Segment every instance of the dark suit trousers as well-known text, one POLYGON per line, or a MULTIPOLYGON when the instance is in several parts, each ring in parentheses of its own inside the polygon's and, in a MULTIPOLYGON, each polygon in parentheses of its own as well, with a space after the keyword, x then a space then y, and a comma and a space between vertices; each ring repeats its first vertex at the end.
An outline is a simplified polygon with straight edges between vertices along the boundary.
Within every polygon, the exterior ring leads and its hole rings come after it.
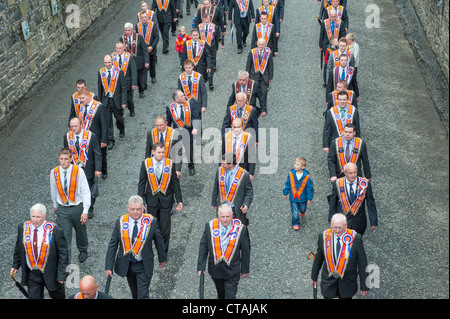
POLYGON ((134 99, 133 101, 134 90, 130 89, 131 90, 127 90, 127 106, 130 112, 133 112, 135 110, 134 99))
POLYGON ((67 242, 68 250, 69 262, 71 258, 72 234, 72 228, 76 229, 75 230, 76 238, 76 246, 80 252, 87 252, 88 245, 88 241, 86 224, 82 225, 80 221, 81 215, 83 211, 83 203, 78 204, 80 205, 74 206, 64 206, 58 205, 56 213, 56 224, 62 228, 67 242))
POLYGON ((116 107, 112 98, 108 98, 108 102, 106 106, 107 119, 108 137, 108 141, 115 141, 114 135, 113 114, 116 121, 116 125, 120 132, 124 132, 124 119, 123 114, 124 112, 122 108, 119 109, 116 107))
POLYGON ((107 174, 107 147, 103 147, 102 149, 101 147, 102 157, 102 174, 107 174))
POLYGON ((235 25, 236 31, 236 37, 238 49, 242 49, 243 47, 243 42, 246 42, 247 37, 249 34, 249 29, 250 25, 247 19, 247 17, 245 18, 241 18, 240 21, 241 22, 239 25, 235 25))
POLYGON ((28 268, 29 273, 28 278, 28 289, 29 299, 44 299, 44 287, 46 288, 49 294, 52 299, 65 299, 65 291, 64 284, 58 284, 58 288, 56 290, 50 291, 45 283, 44 276, 39 270, 29 270, 28 268))
POLYGON ((171 25, 171 23, 168 23, 158 22, 159 26, 159 29, 161 33, 161 35, 163 39, 163 51, 164 51, 168 50, 169 44, 169 32, 171 25))
POLYGON ((218 299, 236 299, 237 289, 239 281, 240 280, 233 280, 217 279, 212 277, 214 284, 215 284, 218 296, 218 299))
POLYGON ((168 208, 164 208, 160 207, 159 206, 155 207, 148 206, 148 208, 149 212, 157 218, 161 236, 163 238, 165 251, 168 252, 169 243, 171 230, 171 221, 172 207, 168 208))
MULTIPOLYGON (((148 74, 149 71, 151 79, 156 77, 156 55, 151 55, 150 53, 149 58, 149 68, 140 70, 142 72, 142 91, 140 84, 139 87, 140 92, 141 92, 145 89, 143 89, 147 84, 148 74)), ((139 71, 138 69, 138 73, 139 75, 139 71)))
POLYGON ((131 292, 133 299, 149 299, 149 289, 151 281, 151 277, 149 278, 145 273, 143 262, 139 262, 133 263, 130 260, 128 271, 126 276, 131 292))

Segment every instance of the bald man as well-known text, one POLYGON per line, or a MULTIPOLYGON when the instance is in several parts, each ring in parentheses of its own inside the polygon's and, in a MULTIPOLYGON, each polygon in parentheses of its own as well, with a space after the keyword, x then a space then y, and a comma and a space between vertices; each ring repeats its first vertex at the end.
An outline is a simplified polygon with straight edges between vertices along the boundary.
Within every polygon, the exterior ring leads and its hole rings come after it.
POLYGON ((107 294, 98 290, 98 285, 96 280, 93 276, 87 275, 81 279, 81 280, 79 284, 79 292, 75 294, 68 297, 68 299, 114 299, 114 298, 107 294))

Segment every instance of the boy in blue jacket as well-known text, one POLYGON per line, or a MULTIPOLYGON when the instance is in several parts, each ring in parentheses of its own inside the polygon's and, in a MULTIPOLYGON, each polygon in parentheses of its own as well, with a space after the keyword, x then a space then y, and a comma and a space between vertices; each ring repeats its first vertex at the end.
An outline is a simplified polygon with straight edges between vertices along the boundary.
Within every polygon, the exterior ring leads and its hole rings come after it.
POLYGON ((287 199, 288 194, 290 202, 292 215, 292 226, 294 230, 299 230, 300 221, 299 212, 301 217, 305 216, 307 205, 310 204, 314 194, 314 189, 313 182, 308 171, 305 169, 306 165, 306 159, 303 157, 297 157, 294 164, 294 169, 291 170, 287 178, 283 192, 283 198, 287 199))

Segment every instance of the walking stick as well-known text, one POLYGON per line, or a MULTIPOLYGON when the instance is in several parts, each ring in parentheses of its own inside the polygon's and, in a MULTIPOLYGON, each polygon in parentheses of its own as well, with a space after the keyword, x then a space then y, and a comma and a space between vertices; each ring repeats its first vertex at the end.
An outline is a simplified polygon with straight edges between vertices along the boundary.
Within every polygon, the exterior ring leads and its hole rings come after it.
POLYGON ((105 293, 108 294, 109 292, 111 282, 112 278, 112 276, 109 276, 107 279, 105 287, 105 293))
MULTIPOLYGON (((317 299, 317 286, 315 287, 313 287, 313 299, 317 299)), ((313 256, 313 260, 315 260, 315 254, 311 251, 307 253, 307 259, 310 260, 310 257, 309 257, 311 253, 313 256)))
POLYGON ((204 299, 204 273, 202 272, 200 276, 199 294, 199 298, 202 299, 204 299))
POLYGON ((16 286, 28 300, 29 296, 27 292, 23 286, 14 278, 14 274, 11 274, 11 277, 14 281, 16 286))

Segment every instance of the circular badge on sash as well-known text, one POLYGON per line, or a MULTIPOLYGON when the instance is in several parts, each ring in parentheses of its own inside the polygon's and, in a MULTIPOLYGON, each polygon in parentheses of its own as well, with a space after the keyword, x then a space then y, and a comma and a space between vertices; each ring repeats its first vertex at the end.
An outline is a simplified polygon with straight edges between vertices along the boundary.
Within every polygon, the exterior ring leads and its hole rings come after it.
POLYGON ((75 104, 78 104, 80 102, 78 101, 80 100, 76 99, 74 100, 75 104))
POLYGON ((127 62, 128 60, 128 58, 126 57, 124 57, 124 62, 127 62))
POLYGON ((219 180, 221 181, 219 182, 225 182, 225 176, 220 176, 219 180))
POLYGON ((193 78, 192 82, 196 84, 198 81, 198 79, 197 78, 193 78))
POLYGON ((242 116, 243 119, 248 119, 249 115, 248 113, 244 113, 242 116))
POLYGON ((365 189, 368 187, 368 182, 365 180, 361 179, 359 182, 360 193, 362 193, 364 190, 365 189))
POLYGON ((182 83, 183 86, 187 85, 187 81, 185 80, 183 80, 182 83))
POLYGON ((340 193, 346 192, 345 191, 344 187, 340 187, 340 191, 339 189, 340 193))
POLYGON ((52 223, 46 223, 44 226, 44 230, 48 231, 48 232, 53 230, 54 226, 52 223))
POLYGON ((245 143, 241 143, 239 146, 239 148, 242 148, 240 149, 245 150, 246 146, 246 144, 245 143))
POLYGON ((165 173, 169 173, 170 171, 170 167, 166 166, 166 168, 165 166, 163 170, 165 173))
POLYGON ((31 240, 31 236, 30 235, 26 235, 24 238, 25 243, 26 242, 30 242, 31 240))
POLYGON ((237 219, 233 219, 233 225, 238 228, 241 227, 242 223, 239 219, 235 218, 237 219))
POLYGON ((353 241, 353 237, 349 234, 345 234, 342 238, 343 242, 347 245, 349 246, 353 241))
POLYGON ((86 122, 90 122, 92 120, 92 116, 91 115, 87 115, 85 119, 86 122))
POLYGON ((105 77, 106 75, 105 71, 104 73, 103 71, 101 74, 102 77, 105 77))
POLYGON ((151 220, 150 219, 149 217, 143 217, 142 219, 142 223, 146 226, 148 226, 149 225, 151 220))
POLYGON ((351 119, 352 118, 352 114, 347 114, 347 119, 351 119))
POLYGON ((122 230, 127 231, 129 228, 129 223, 126 222, 122 224, 122 230))
POLYGON ((216 238, 220 236, 220 231, 217 229, 215 229, 212 234, 214 238, 215 237, 216 238))
POLYGON ((73 140, 69 140, 69 146, 73 146, 74 145, 74 141, 73 140))
POLYGON ((83 140, 80 146, 80 148, 84 151, 86 151, 87 147, 87 140, 83 140))
POLYGON ((94 111, 93 109, 89 109, 88 114, 91 114, 92 115, 94 111))
POLYGON ((115 56, 113 59, 113 61, 117 61, 117 57, 115 56))
POLYGON ((237 117, 238 114, 237 111, 236 112, 235 110, 231 112, 231 116, 234 118, 237 117))
POLYGON ((233 181, 233 184, 238 184, 239 183, 239 179, 237 178, 236 177, 233 181))
POLYGON ((340 119, 340 115, 339 114, 335 114, 335 116, 334 116, 336 120, 339 120, 340 119))
POLYGON ((149 169, 148 167, 148 172, 149 174, 153 174, 154 172, 154 170, 151 166, 149 169))

